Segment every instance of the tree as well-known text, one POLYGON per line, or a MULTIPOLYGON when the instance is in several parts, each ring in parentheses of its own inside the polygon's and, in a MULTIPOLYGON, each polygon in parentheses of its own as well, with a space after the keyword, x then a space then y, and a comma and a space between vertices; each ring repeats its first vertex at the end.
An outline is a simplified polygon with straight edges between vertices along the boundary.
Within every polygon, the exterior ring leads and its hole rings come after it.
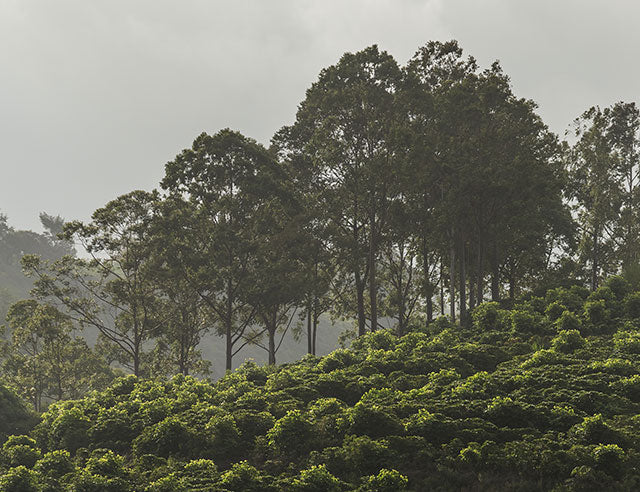
POLYGON ((72 335, 72 324, 70 319, 54 307, 30 299, 18 302, 12 305, 7 316, 7 322, 11 332, 11 341, 7 342, 8 354, 2 366, 9 382, 32 404, 35 411, 41 412, 44 399, 59 400, 82 397, 88 390, 103 388, 114 376, 100 358, 93 353, 84 340, 72 335))
POLYGON ((337 64, 321 71, 318 79, 307 92, 305 100, 301 103, 293 126, 286 131, 300 152, 313 163, 314 182, 321 191, 318 197, 330 221, 331 245, 340 266, 339 274, 345 284, 353 286, 359 334, 364 334, 366 326, 365 291, 368 284, 368 292, 370 329, 375 330, 378 325, 378 278, 377 267, 390 197, 394 194, 394 166, 396 162, 396 131, 402 116, 396 109, 396 94, 401 78, 401 72, 392 56, 373 46, 359 52, 345 54, 337 64))
POLYGON ((141 365, 146 344, 158 336, 166 321, 166 315, 163 309, 161 293, 156 276, 157 267, 152 251, 150 234, 157 194, 140 191, 134 191, 109 202, 106 206, 95 211, 91 223, 72 222, 65 225, 64 235, 67 240, 77 239, 92 258, 88 260, 67 256, 53 262, 47 262, 34 255, 24 256, 23 261, 24 270, 36 278, 34 292, 38 298, 48 300, 63 308, 71 319, 83 326, 90 326, 97 329, 106 343, 115 349, 120 363, 132 370, 135 375, 141 375, 143 371, 141 365))
POLYGON ((277 167, 272 155, 261 145, 237 132, 225 129, 212 136, 203 133, 195 140, 191 149, 186 149, 167 165, 162 187, 169 192, 171 202, 174 206, 173 221, 167 225, 166 246, 169 255, 181 262, 189 283, 216 316, 219 328, 226 341, 226 369, 231 370, 233 357, 250 341, 245 336, 257 312, 247 301, 247 294, 253 283, 250 265, 254 258, 258 242, 254 238, 254 210, 274 190, 269 184, 270 176, 277 167))

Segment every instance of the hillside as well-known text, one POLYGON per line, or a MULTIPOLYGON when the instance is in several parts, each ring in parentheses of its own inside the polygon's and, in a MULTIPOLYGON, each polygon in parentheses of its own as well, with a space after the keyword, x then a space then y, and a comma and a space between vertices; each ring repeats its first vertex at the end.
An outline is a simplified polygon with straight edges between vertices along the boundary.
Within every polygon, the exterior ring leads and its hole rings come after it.
POLYGON ((105 391, 79 400, 52 405, 29 437, 10 438, 3 446, 0 490, 145 490, 150 492, 188 490, 226 491, 298 490, 303 491, 500 490, 637 490, 640 486, 640 295, 617 276, 593 293, 580 287, 549 290, 544 298, 528 297, 508 310, 489 302, 474 310, 472 323, 467 329, 439 320, 425 329, 415 329, 401 338, 383 329, 357 339, 349 349, 277 367, 247 363, 214 384, 179 375, 166 383, 123 377, 105 391))

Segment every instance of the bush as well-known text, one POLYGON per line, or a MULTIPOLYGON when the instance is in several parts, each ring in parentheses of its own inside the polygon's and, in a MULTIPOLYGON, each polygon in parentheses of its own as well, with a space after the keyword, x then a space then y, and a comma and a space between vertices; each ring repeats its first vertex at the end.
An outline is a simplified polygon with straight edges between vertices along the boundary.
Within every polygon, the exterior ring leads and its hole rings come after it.
POLYGON ((611 315, 610 311, 606 307, 604 300, 601 299, 596 301, 587 301, 584 305, 584 315, 587 320, 596 326, 600 326, 610 321, 611 315))
POLYGON ((566 310, 567 312, 567 307, 559 302, 555 301, 548 305, 545 311, 545 314, 550 321, 555 322, 566 310))
POLYGON ((272 429, 268 431, 267 436, 270 447, 278 452, 291 457, 300 457, 313 447, 313 426, 300 410, 292 410, 276 422, 272 429))
POLYGON ((183 458, 191 458, 196 457, 206 452, 204 440, 204 436, 190 428, 185 422, 181 421, 178 417, 172 416, 165 419, 158 423, 146 428, 133 442, 133 450, 136 455, 151 454, 167 458, 173 456, 183 458))
POLYGON ((584 346, 586 342, 578 330, 573 329, 569 330, 562 330, 552 341, 552 346, 553 350, 564 353, 570 353, 584 346))
POLYGON ((3 446, 2 451, 2 461, 11 467, 24 466, 28 468, 32 468, 41 455, 39 449, 37 449, 35 440, 25 435, 20 435, 16 436, 10 436, 3 446))
POLYGON ((541 333, 542 329, 541 325, 533 314, 527 311, 515 310, 511 312, 511 325, 512 329, 515 333, 526 334, 534 334, 541 333))
POLYGON ((11 469, 5 474, 0 477, 0 491, 13 492, 39 492, 38 482, 39 484, 38 475, 34 472, 21 465, 11 469))
POLYGON ((401 492, 406 491, 409 483, 408 478, 395 470, 383 469, 376 475, 368 477, 360 488, 357 488, 358 492, 401 492))
POLYGON ((615 275, 610 277, 609 277, 605 283, 605 286, 609 288, 614 295, 617 300, 620 301, 624 299, 627 294, 631 291, 631 284, 621 276, 615 275))
POLYGON ((287 489, 297 492, 339 492, 343 489, 341 481, 334 476, 326 469, 325 465, 313 465, 312 467, 301 471, 299 477, 295 478, 287 489))
POLYGON ((583 325, 577 315, 572 312, 565 310, 555 322, 554 324, 558 332, 572 330, 581 331, 583 325))
POLYGON ((640 292, 633 292, 626 296, 624 300, 624 307, 626 316, 630 318, 635 320, 640 319, 640 292))
POLYGON ((501 315, 498 302, 486 302, 475 308, 472 313, 473 322, 477 329, 484 331, 495 330, 500 329, 500 322, 501 315))
POLYGON ((353 407, 350 413, 350 417, 351 423, 349 431, 355 435, 366 435, 373 438, 384 437, 390 435, 395 435, 402 434, 404 430, 402 425, 397 418, 388 411, 384 410, 381 406, 373 404, 364 404, 360 402, 353 407))

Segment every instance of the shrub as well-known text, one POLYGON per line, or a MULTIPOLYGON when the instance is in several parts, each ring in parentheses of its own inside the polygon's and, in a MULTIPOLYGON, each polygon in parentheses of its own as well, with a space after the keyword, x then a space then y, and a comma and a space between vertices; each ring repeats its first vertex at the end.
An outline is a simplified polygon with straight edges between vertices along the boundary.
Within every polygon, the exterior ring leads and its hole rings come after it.
POLYGON ((562 330, 552 341, 552 346, 553 350, 564 353, 570 353, 584 346, 585 344, 585 339, 581 335, 579 331, 574 329, 562 330))
POLYGON ((409 483, 408 478, 395 470, 391 470, 383 468, 377 475, 368 477, 360 488, 357 488, 358 492, 401 492, 406 491, 409 483))
POLYGON ((600 299, 595 301, 587 301, 584 305, 584 315, 586 319, 594 325, 599 326, 610 321, 611 315, 610 311, 606 307, 604 300, 600 299))
POLYGON ((554 324, 558 332, 562 331, 571 330, 575 330, 580 331, 582 328, 582 324, 576 314, 572 312, 565 310, 556 320, 554 324))
POLYGON ((308 469, 302 470, 297 478, 292 481, 290 490, 297 492, 339 492, 343 489, 341 481, 330 473, 327 469, 325 465, 314 465, 308 469))
POLYGON ((545 311, 545 314, 550 321, 555 322, 566 310, 567 312, 567 307, 558 301, 554 301, 548 305, 545 311))
POLYGON ((626 316, 632 319, 640 319, 640 292, 634 292, 627 295, 624 300, 624 307, 626 316))
POLYGON ((164 418, 165 419, 158 423, 146 428, 133 442, 133 449, 135 454, 139 456, 145 454, 152 454, 166 458, 172 456, 184 458, 196 457, 207 450, 204 449, 204 437, 199 433, 193 430, 176 416, 164 418))
POLYGON ((640 354, 640 333, 636 332, 626 331, 619 331, 614 334, 614 346, 618 351, 629 354, 640 354))
POLYGON ((34 470, 43 476, 59 479, 65 475, 74 471, 75 467, 72 461, 69 452, 65 450, 57 450, 46 453, 34 466, 34 470))
POLYGON ((349 431, 355 435, 366 435, 375 438, 388 436, 402 434, 404 429, 402 425, 396 417, 378 405, 359 402, 353 408, 350 413, 351 424, 349 431))
POLYGON ((475 308, 472 313, 472 318, 475 326, 482 331, 495 330, 500 329, 500 321, 501 315, 498 302, 486 302, 475 308))
POLYGON ((233 492, 264 492, 271 489, 266 480, 256 468, 250 465, 245 461, 234 464, 231 468, 222 475, 219 484, 223 489, 233 492))
POLYGON ((520 310, 515 310, 511 312, 511 325, 512 329, 515 333, 526 334, 533 334, 542 332, 541 325, 533 314, 529 312, 520 310))
POLYGON ((19 435, 17 436, 10 436, 3 446, 2 451, 2 460, 11 467, 24 466, 28 468, 32 468, 41 455, 40 451, 37 449, 35 440, 25 435, 19 435))
POLYGON ((622 300, 631 290, 631 284, 621 276, 615 275, 610 277, 609 277, 605 283, 605 286, 609 288, 614 295, 617 300, 622 300))
POLYGON ((313 445, 312 441, 313 437, 313 426, 299 410, 291 410, 274 424, 273 428, 268 431, 267 435, 269 446, 278 452, 293 457, 299 457, 308 451, 313 445))
POLYGON ((57 449, 65 449, 73 453, 81 447, 86 447, 89 443, 89 436, 88 431, 91 425, 90 421, 79 408, 75 406, 67 409, 63 409, 51 425, 50 442, 52 448, 57 449))
POLYGON ((38 475, 34 472, 21 465, 11 469, 5 474, 0 477, 0 490, 8 492, 39 492, 38 481, 38 475))

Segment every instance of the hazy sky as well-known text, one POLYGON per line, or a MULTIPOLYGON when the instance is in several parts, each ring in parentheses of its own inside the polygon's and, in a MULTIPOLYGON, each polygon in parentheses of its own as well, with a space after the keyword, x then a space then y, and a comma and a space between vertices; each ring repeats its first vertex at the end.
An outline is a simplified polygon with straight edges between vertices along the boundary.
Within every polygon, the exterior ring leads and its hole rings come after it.
POLYGON ((457 39, 466 52, 475 56, 484 67, 499 58, 518 96, 535 99, 544 120, 555 132, 563 132, 574 118, 591 105, 637 100, 640 87, 640 3, 630 1, 546 0, 172 0, 41 0, 0 0, 0 208, 14 227, 40 230, 37 215, 41 211, 84 220, 97 208, 121 194, 136 189, 152 189, 158 185, 166 163, 203 131, 212 133, 229 126, 266 144, 280 126, 291 123, 304 93, 322 68, 335 63, 344 52, 357 50, 376 43, 403 64, 427 41, 457 39))

